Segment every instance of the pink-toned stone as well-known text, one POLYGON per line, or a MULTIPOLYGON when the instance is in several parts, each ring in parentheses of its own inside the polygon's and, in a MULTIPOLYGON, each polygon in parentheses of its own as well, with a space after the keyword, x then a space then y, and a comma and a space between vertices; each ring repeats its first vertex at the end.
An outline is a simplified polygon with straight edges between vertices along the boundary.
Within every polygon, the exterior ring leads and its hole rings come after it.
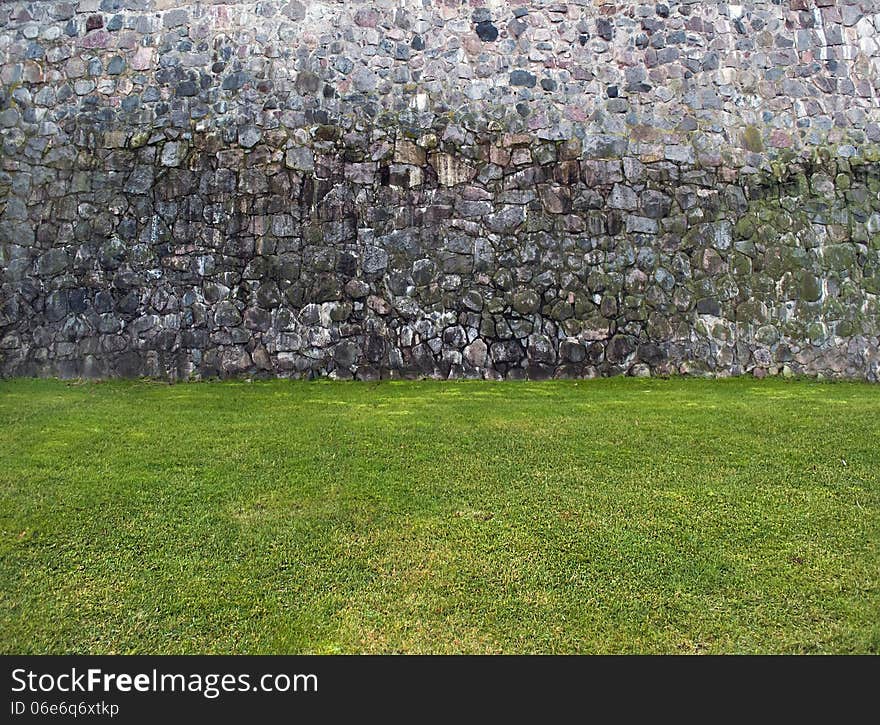
POLYGON ((585 122, 589 119, 590 113, 587 108, 577 105, 568 105, 565 109, 565 117, 570 120, 578 122, 585 122))
POLYGON ((80 46, 84 48, 106 48, 110 43, 111 38, 109 33, 102 29, 90 32, 79 41, 80 46))
POLYGON ((368 27, 373 28, 377 25, 379 18, 379 13, 373 8, 360 8, 355 14, 354 20, 355 24, 361 27, 368 27))
POLYGON ((769 143, 770 146, 776 148, 790 148, 792 145, 792 138, 788 133, 780 129, 776 129, 770 134, 769 143))
POLYGON ((135 53, 132 57, 130 64, 132 69, 140 71, 149 69, 152 65, 153 53, 153 48, 141 47, 135 53))
POLYGON ((489 151, 491 163, 501 166, 506 166, 510 160, 510 152, 496 146, 491 146, 489 151))

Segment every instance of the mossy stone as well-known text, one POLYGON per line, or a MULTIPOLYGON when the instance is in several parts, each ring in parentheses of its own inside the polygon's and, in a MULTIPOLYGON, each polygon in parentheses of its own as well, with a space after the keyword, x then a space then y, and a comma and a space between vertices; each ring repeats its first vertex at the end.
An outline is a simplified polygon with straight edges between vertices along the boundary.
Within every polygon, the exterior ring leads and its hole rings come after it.
POLYGON ((855 254, 851 245, 845 244, 832 244, 824 247, 822 251, 824 266, 829 269, 838 270, 852 269, 855 264, 855 254))
POLYGON ((513 295, 512 306, 515 311, 524 315, 531 314, 536 312, 540 303, 540 299, 535 291, 531 290, 519 291, 513 295))
POLYGON ((809 339, 813 345, 822 345, 827 339, 828 335, 824 324, 817 322, 815 322, 809 325, 808 330, 809 339))
POLYGON ((752 299, 744 302, 738 305, 735 312, 735 318, 737 322, 746 323, 762 323, 767 321, 766 311, 763 304, 756 300, 752 299))
POLYGON ((848 320, 841 320, 836 325, 835 330, 835 334, 842 337, 848 337, 856 333, 856 328, 852 321, 848 320))
POLYGON ((730 264, 730 267, 733 274, 738 277, 744 277, 750 275, 752 272, 752 260, 746 255, 737 253, 732 256, 730 264))
POLYGON ((818 301, 822 295, 822 282, 808 271, 801 272, 798 284, 798 293, 801 300, 812 302, 818 301))
POLYGON ((870 270, 871 274, 866 268, 862 283, 864 290, 872 294, 880 294, 880 270, 870 270))
POLYGON ((753 235, 755 231, 755 220, 751 215, 747 215, 740 218, 735 225, 735 232, 739 240, 740 239, 750 239, 753 235))
POLYGON ((764 151, 764 146, 760 130, 755 125, 750 125, 743 130, 742 137, 742 141, 745 148, 750 151, 756 153, 760 153, 764 151))

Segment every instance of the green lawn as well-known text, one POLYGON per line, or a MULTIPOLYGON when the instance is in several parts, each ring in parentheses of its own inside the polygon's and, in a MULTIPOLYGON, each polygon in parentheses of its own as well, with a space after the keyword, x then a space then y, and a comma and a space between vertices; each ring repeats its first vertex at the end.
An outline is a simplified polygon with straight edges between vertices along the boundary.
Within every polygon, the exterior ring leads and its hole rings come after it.
POLYGON ((26 380, 0 382, 0 652, 174 653, 425 652, 433 653, 744 652, 879 652, 880 640, 880 386, 744 379, 720 381, 615 379, 532 383, 380 383, 229 382, 175 385, 138 382, 87 384, 26 380))

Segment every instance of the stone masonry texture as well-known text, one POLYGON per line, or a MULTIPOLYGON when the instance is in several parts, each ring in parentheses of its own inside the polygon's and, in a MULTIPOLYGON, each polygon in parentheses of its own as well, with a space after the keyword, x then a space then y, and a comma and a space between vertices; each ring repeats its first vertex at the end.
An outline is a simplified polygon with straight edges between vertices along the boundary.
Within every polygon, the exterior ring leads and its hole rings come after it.
POLYGON ((218 376, 520 378, 665 375, 802 374, 877 381, 880 368, 880 4, 872 0, 756 0, 752 2, 502 2, 497 0, 181 2, 166 0, 0 2, 0 375, 11 376, 206 378, 218 376))

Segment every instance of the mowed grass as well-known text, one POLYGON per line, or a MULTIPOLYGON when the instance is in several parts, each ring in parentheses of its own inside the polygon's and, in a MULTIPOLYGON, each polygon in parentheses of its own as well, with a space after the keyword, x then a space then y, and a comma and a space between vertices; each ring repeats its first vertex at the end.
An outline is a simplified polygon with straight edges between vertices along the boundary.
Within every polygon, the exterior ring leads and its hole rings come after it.
POLYGON ((0 649, 7 653, 580 653, 879 652, 880 638, 880 386, 842 383, 615 379, 537 383, 437 382, 348 383, 236 382, 169 385, 141 382, 87 384, 26 380, 0 382, 0 649))

